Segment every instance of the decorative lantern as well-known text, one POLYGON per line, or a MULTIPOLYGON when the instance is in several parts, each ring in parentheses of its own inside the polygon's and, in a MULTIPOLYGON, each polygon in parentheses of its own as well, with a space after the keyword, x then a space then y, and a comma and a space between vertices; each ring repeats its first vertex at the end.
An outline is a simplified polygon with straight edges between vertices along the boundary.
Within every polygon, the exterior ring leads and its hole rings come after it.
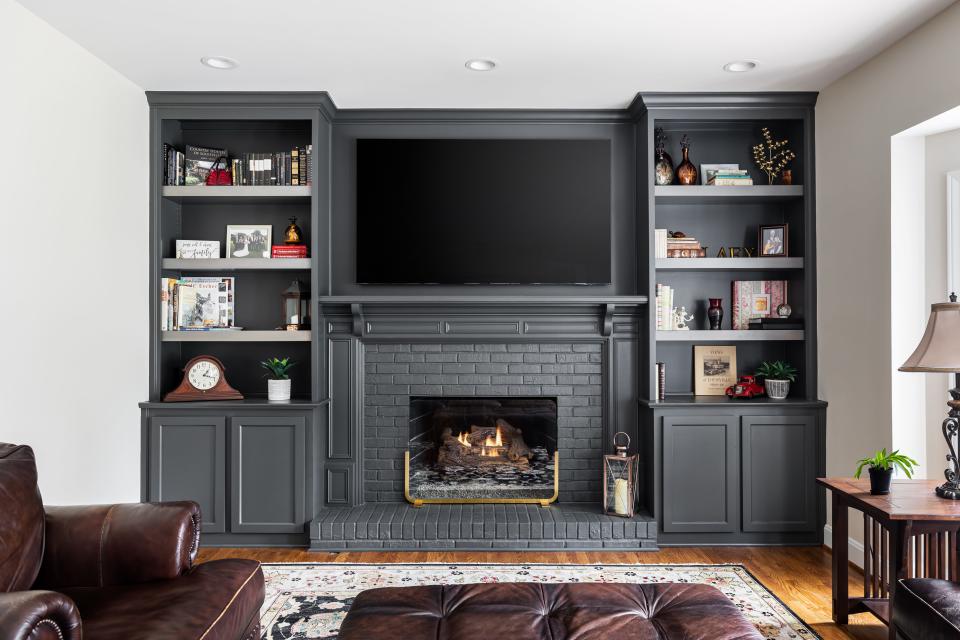
POLYGON ((633 518, 637 494, 639 471, 639 455, 627 455, 630 439, 627 433, 617 432, 614 437, 615 455, 604 455, 603 492, 603 509, 605 514, 633 518), (621 444, 618 440, 621 436, 626 439, 625 444, 621 444))
POLYGON ((282 303, 283 325, 286 330, 295 331, 308 329, 310 325, 309 304, 310 296, 309 292, 298 280, 294 280, 290 286, 282 293, 282 303))

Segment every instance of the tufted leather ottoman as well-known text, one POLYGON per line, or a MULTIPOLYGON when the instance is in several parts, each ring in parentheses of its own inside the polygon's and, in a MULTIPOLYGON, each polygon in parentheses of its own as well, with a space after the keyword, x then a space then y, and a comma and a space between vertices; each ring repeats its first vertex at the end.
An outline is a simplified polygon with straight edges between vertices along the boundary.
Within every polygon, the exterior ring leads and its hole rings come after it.
POLYGON ((594 583, 572 584, 500 583, 483 584, 381 588, 364 591, 357 596, 340 630, 339 640, 477 640, 495 638, 514 640, 607 640, 623 638, 633 640, 762 640, 760 633, 740 613, 736 606, 716 588, 699 584, 610 584, 594 583))

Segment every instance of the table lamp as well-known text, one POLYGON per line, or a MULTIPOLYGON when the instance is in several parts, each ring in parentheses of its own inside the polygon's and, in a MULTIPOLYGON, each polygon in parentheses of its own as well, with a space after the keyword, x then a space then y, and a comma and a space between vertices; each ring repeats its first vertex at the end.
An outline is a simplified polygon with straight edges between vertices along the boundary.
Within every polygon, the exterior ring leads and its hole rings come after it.
POLYGON ((946 403, 950 408, 948 416, 942 423, 942 431, 950 452, 946 457, 950 465, 944 472, 947 482, 937 487, 935 491, 939 497, 954 500, 960 499, 960 465, 957 458, 957 447, 954 443, 956 438, 960 446, 958 435, 960 428, 960 305, 955 294, 951 293, 950 302, 931 304, 931 311, 923 337, 914 352, 898 370, 905 372, 926 372, 953 373, 955 377, 954 387, 948 391, 952 399, 946 403))

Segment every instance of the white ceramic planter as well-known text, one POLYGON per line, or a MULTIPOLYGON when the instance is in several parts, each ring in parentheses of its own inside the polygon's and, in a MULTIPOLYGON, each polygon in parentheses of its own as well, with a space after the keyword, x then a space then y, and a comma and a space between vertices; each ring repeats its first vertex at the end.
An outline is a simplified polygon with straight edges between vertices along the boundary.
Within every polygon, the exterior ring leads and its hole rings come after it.
POLYGON ((268 379, 268 402, 289 402, 291 397, 291 380, 289 379, 282 380, 268 379))
POLYGON ((790 389, 790 380, 776 380, 766 379, 764 382, 767 396, 772 399, 784 399, 788 396, 790 389))

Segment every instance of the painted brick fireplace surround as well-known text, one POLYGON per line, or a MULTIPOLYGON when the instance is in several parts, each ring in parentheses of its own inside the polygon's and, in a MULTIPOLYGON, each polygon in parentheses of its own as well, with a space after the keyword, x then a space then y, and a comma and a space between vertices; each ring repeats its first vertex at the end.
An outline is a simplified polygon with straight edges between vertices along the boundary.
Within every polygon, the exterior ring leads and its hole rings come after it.
POLYGON ((643 452, 638 433, 641 298, 615 307, 594 299, 553 301, 518 299, 486 302, 426 299, 406 304, 370 302, 322 305, 331 357, 326 375, 331 401, 325 468, 327 508, 311 525, 311 549, 376 548, 655 548, 656 526, 641 500, 638 517, 630 520, 602 515, 598 507, 601 495, 602 455, 612 452, 612 433, 623 429, 633 438, 634 450, 643 452), (555 398, 557 403, 557 448, 559 452, 559 498, 551 507, 528 504, 481 504, 412 506, 404 498, 404 456, 409 440, 410 398, 416 396, 463 398, 555 398))

